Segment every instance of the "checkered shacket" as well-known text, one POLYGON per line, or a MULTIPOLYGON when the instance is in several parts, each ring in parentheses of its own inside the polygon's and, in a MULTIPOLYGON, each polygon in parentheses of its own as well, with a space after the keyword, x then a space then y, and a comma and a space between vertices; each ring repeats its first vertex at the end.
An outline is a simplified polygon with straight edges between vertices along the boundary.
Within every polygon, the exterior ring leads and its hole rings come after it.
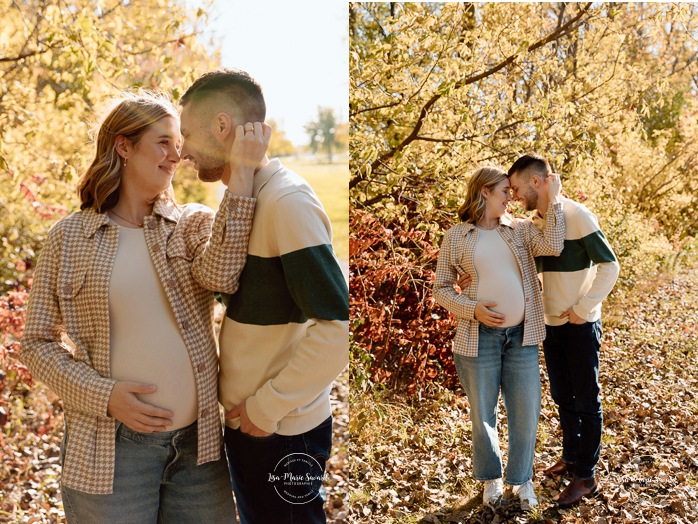
MULTIPOLYGON (((478 356, 478 341, 479 323, 474 316, 477 301, 478 277, 474 265, 474 256, 478 235, 477 228, 471 223, 461 223, 451 228, 445 233, 438 260, 433 292, 437 302, 452 313, 457 318, 457 328, 453 346, 454 353, 471 357, 478 356), (452 287, 459 275, 466 273, 472 276, 472 283, 460 294, 452 287)), ((523 345, 538 345, 546 336, 540 285, 533 256, 549 255, 558 256, 563 249, 565 229, 561 203, 550 204, 546 216, 547 225, 544 234, 528 219, 510 219, 506 216, 501 218, 497 230, 512 251, 517 261, 522 275, 525 301, 523 345)))
MULTIPOLYGON (((88 209, 64 218, 51 229, 38 261, 28 306, 26 327, 21 346, 21 358, 37 379, 43 381, 63 399, 68 435, 62 481, 68 487, 92 494, 110 494, 113 488, 115 452, 115 420, 107 416, 107 405, 115 380, 110 377, 110 344, 108 294, 111 272, 118 245, 118 227, 110 223, 108 216, 88 209), (72 341, 73 349, 65 342, 64 335, 72 341)), ((217 396, 218 359, 213 323, 214 290, 232 293, 237 290, 239 276, 246 261, 248 240, 256 199, 231 195, 227 191, 218 213, 198 204, 180 206, 162 199, 155 204, 153 214, 145 218, 144 231, 149 253, 178 325, 193 367, 198 399, 198 464, 220 458, 222 437, 217 396)))

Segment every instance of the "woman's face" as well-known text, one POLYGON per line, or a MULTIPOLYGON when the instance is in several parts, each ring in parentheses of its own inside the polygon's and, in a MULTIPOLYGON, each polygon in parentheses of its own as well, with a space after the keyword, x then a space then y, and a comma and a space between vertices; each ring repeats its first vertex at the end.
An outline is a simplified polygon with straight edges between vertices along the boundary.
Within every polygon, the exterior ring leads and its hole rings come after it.
POLYGON ((179 120, 172 116, 166 116, 149 126, 138 142, 130 148, 126 164, 122 170, 122 183, 131 186, 148 199, 154 198, 168 188, 172 180, 176 168, 180 161, 180 154, 182 141, 179 129, 179 120))
POLYGON ((486 196, 486 214, 492 217, 501 217, 506 213, 508 205, 511 200, 510 182, 508 178, 505 178, 492 188, 486 196))

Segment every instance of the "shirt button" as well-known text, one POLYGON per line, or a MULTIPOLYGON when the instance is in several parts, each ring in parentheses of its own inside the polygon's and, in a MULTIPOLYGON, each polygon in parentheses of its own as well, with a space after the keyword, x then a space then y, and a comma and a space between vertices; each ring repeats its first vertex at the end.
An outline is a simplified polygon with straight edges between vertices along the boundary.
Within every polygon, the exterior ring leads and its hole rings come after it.
POLYGON ((70 284, 65 284, 63 287, 63 292, 65 295, 69 295, 72 294, 72 285, 70 284))
POLYGON ((208 408, 204 409, 201 413, 201 417, 206 417, 209 413, 209 409, 208 408))
POLYGON ((206 368, 205 363, 200 363, 202 364, 199 364, 198 368, 197 368, 199 372, 204 372, 202 371, 206 368))
POLYGON ((155 220, 150 220, 148 224, 148 228, 152 230, 156 228, 157 226, 157 224, 155 220))
POLYGON ((190 325, 188 321, 183 321, 181 325, 181 326, 184 331, 188 331, 190 327, 190 325))
POLYGON ((175 287, 175 280, 172 278, 170 278, 167 282, 167 284, 170 289, 174 289, 175 287))
POLYGON ((160 249, 161 249, 160 244, 156 244, 152 247, 152 251, 157 253, 158 251, 159 253, 160 249))

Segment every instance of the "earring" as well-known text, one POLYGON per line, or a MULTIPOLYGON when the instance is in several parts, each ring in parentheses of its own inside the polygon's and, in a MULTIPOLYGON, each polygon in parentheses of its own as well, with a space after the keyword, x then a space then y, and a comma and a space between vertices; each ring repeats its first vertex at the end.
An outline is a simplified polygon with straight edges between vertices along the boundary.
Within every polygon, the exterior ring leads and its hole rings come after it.
POLYGON ((124 168, 127 164, 127 160, 125 157, 123 160, 123 166, 124 168))

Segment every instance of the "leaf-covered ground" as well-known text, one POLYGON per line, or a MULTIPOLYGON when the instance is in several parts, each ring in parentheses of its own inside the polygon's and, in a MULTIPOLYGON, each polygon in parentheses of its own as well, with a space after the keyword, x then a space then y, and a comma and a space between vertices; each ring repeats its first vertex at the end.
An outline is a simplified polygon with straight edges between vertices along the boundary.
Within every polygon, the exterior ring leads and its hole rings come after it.
MULTIPOLYGON (((42 385, 28 389, 23 389, 15 393, 10 404, 4 407, 9 416, 0 434, 0 522, 23 523, 65 523, 59 492, 59 452, 63 429, 63 417, 60 400, 42 385)), ((328 478, 326 485, 328 500, 326 507, 329 523, 342 523, 347 516, 348 468, 347 454, 348 434, 348 396, 347 373, 344 373, 335 384, 331 396, 334 420, 334 433, 333 454, 327 466, 328 478)))
MULTIPOLYGON (((698 401, 698 371, 696 355, 698 347, 698 271, 692 271, 635 291, 624 303, 605 310, 601 373, 603 404, 605 419, 601 461, 597 473, 601 488, 599 495, 568 510, 558 510, 553 500, 568 480, 549 480, 537 472, 534 481, 541 506, 529 515, 521 512, 517 503, 505 504, 496 513, 481 507, 481 486, 472 479, 470 432, 467 401, 462 391, 432 390, 420 399, 407 401, 389 392, 352 391, 350 417, 350 522, 393 523, 546 522, 585 523, 698 523, 698 401)), ((540 470, 556 461, 561 452, 561 437, 556 409, 550 397, 547 376, 541 354, 543 403, 534 468, 540 470)), ((500 404, 500 430, 503 452, 506 457, 506 426, 500 404)))

